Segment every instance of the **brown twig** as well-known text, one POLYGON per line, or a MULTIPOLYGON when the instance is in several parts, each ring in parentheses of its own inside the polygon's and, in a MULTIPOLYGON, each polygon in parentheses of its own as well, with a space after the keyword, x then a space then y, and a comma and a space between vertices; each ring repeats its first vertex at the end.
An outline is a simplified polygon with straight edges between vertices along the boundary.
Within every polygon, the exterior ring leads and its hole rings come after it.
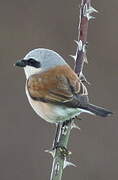
POLYGON ((82 0, 80 10, 80 17, 78 29, 78 36, 77 47, 75 59, 75 65, 74 69, 75 71, 80 77, 81 78, 86 81, 86 80, 82 72, 83 70, 84 61, 85 62, 87 62, 86 54, 87 38, 88 28, 88 24, 90 19, 94 19, 94 17, 90 15, 92 14, 90 13, 96 12, 98 11, 94 9, 91 5, 91 0, 82 0))

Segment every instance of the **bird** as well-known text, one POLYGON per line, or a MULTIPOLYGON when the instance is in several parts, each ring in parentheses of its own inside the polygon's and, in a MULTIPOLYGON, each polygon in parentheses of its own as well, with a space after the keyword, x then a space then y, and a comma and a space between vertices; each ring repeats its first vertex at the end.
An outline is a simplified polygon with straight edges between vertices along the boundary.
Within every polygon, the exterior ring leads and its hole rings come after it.
POLYGON ((47 49, 43 48, 38 48, 30 51, 25 57, 20 60, 16 61, 15 65, 24 68, 25 73, 26 77, 26 87, 25 85, 26 94, 30 104, 36 113, 43 119, 51 123, 60 123, 76 117, 83 113, 88 113, 92 115, 97 115, 102 117, 106 117, 112 114, 110 110, 91 104, 89 100, 87 88, 78 76, 74 71, 58 53, 52 50, 47 49))

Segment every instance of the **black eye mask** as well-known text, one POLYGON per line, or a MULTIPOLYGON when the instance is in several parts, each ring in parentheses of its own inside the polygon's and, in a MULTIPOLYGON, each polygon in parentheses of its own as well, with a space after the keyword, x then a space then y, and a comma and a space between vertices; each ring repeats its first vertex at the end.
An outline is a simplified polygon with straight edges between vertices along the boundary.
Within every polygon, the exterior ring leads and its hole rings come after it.
POLYGON ((28 61, 26 63, 26 65, 35 67, 36 68, 40 68, 40 62, 39 62, 32 58, 29 59, 24 61, 28 61))
POLYGON ((40 68, 40 62, 39 62, 32 58, 31 58, 27 60, 22 59, 24 60, 18 60, 15 65, 21 67, 31 66, 36 68, 40 68))

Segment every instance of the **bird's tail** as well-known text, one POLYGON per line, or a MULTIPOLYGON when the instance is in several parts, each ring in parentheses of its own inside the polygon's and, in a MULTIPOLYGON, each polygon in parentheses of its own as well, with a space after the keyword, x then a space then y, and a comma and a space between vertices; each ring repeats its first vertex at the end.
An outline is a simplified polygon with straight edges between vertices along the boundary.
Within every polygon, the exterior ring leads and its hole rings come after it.
POLYGON ((110 111, 101 107, 91 104, 89 104, 85 109, 90 112, 94 114, 102 117, 106 117, 111 115, 114 114, 110 111))

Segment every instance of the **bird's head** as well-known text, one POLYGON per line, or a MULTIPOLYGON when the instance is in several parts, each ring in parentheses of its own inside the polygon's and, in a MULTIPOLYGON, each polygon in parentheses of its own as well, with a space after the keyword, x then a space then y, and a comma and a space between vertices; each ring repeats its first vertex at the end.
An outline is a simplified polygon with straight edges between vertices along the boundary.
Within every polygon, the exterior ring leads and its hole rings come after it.
POLYGON ((51 50, 46 49, 42 48, 37 48, 39 49, 35 49, 29 52, 22 60, 18 60, 15 65, 21 67, 23 67, 26 75, 27 80, 31 75, 36 74, 41 72, 46 71, 57 66, 64 65, 66 65, 66 63, 62 57, 57 53, 51 50))

